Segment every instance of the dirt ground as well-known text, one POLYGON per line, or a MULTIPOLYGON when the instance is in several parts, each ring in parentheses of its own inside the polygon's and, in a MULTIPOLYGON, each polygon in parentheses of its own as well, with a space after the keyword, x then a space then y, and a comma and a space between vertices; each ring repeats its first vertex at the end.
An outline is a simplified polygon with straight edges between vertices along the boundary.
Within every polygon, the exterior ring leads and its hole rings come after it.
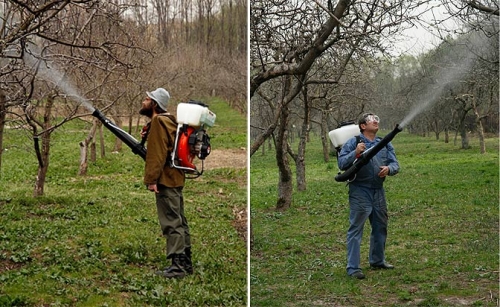
POLYGON ((205 161, 205 169, 214 169, 226 167, 229 168, 243 168, 247 167, 247 152, 245 148, 238 149, 216 149, 212 150, 210 154, 205 161))

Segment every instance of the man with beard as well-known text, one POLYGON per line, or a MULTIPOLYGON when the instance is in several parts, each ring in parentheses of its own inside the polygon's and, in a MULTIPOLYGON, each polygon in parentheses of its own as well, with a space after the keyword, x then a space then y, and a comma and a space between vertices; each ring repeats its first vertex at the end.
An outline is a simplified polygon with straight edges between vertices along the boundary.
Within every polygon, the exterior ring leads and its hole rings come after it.
POLYGON ((162 232, 166 240, 166 257, 172 261, 170 266, 155 273, 168 278, 180 278, 193 273, 191 257, 191 249, 189 227, 184 212, 183 193, 182 193, 185 181, 185 175, 183 171, 173 167, 171 162, 177 130, 177 124, 175 116, 167 112, 167 107, 170 96, 164 88, 158 88, 151 92, 146 92, 147 96, 142 103, 140 114, 148 117, 152 120, 142 132, 143 144, 147 138, 147 152, 146 156, 144 182, 149 191, 155 192, 158 217, 162 232))

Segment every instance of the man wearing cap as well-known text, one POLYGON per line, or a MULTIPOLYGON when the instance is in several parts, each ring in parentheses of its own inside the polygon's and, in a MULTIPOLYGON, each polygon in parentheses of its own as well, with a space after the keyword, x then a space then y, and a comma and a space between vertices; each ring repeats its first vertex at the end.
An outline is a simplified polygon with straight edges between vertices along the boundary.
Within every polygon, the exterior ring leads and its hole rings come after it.
MULTIPOLYGON (((381 150, 364 166, 357 173, 355 179, 349 182, 349 195, 350 213, 349 218, 350 226, 347 233, 347 274, 358 279, 366 278, 360 267, 360 248, 364 224, 368 218, 372 229, 370 239, 369 262, 372 268, 391 269, 395 267, 385 261, 385 246, 387 235, 388 213, 383 183, 386 177, 399 173, 399 166, 392 143, 388 143, 386 147, 381 150)), ((373 147, 381 138, 376 136, 379 128, 379 117, 372 113, 365 113, 360 118, 358 122, 361 134, 350 139, 343 145, 338 158, 338 165, 341 170, 345 170, 350 167, 355 160, 364 151, 373 147)))
POLYGON ((170 96, 164 88, 158 88, 151 92, 146 92, 147 96, 143 102, 139 113, 150 118, 149 128, 143 131, 143 138, 147 138, 147 152, 146 156, 144 182, 149 191, 155 192, 158 217, 162 232, 166 240, 166 257, 172 261, 170 266, 156 273, 167 278, 177 278, 182 277, 193 272, 191 257, 191 249, 189 227, 184 212, 183 194, 182 192, 185 181, 185 175, 183 171, 172 167, 170 163, 174 148, 177 129, 176 117, 167 112, 167 107, 170 96))

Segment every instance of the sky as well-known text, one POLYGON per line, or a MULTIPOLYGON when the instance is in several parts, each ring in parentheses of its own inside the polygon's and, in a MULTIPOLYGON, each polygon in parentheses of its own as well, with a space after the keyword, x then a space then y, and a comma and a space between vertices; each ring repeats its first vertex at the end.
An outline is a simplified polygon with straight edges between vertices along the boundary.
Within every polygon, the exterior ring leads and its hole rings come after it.
MULTIPOLYGON (((457 28, 456 23, 452 20, 444 7, 440 3, 440 1, 431 1, 420 9, 423 13, 422 18, 423 22, 417 23, 411 28, 406 30, 402 33, 398 43, 394 44, 395 52, 396 55, 405 54, 417 55, 434 48, 441 42, 440 34, 436 27, 432 26, 435 20, 440 20, 449 19, 438 26, 441 28, 444 27, 451 30, 457 28)), ((442 36, 446 36, 447 32, 441 32, 442 36)))

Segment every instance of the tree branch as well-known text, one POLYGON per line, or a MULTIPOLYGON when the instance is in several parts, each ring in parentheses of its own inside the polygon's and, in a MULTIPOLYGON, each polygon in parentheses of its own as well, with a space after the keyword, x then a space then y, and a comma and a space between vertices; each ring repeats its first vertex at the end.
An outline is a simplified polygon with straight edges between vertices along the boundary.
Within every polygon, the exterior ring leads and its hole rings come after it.
POLYGON ((497 8, 492 8, 479 3, 477 1, 471 0, 473 1, 468 1, 468 5, 473 8, 483 12, 492 14, 498 16, 499 16, 499 9, 497 8))
POLYGON ((350 4, 350 0, 340 0, 332 15, 335 17, 330 17, 319 33, 317 38, 312 43, 301 62, 297 63, 284 63, 274 66, 267 71, 263 71, 254 76, 250 81, 250 97, 253 97, 254 93, 262 83, 277 77, 287 75, 300 75, 306 73, 310 68, 318 56, 325 50, 323 45, 336 27, 339 26, 339 21, 350 4))

